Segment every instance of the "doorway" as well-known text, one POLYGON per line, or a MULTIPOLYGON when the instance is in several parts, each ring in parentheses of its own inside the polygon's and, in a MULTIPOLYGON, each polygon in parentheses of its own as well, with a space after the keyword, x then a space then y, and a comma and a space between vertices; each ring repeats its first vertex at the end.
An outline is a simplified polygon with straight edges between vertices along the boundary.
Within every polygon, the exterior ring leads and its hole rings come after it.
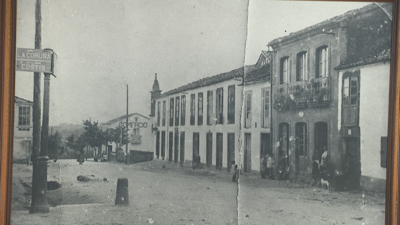
POLYGON ((180 162, 183 167, 185 156, 184 157, 185 150, 185 133, 186 132, 182 131, 180 133, 180 162))
POLYGON ((193 133, 193 146, 192 159, 193 163, 198 163, 200 162, 199 149, 199 133, 193 133))
POLYGON ((223 146, 223 134, 221 133, 217 133, 217 138, 216 143, 217 141, 216 150, 216 169, 222 170, 222 162, 223 146))
POLYGON ((160 149, 160 133, 161 132, 157 131, 156 136, 156 155, 157 159, 159 159, 160 149))
POLYGON ((328 127, 327 123, 323 122, 318 122, 314 124, 314 148, 318 150, 320 156, 321 154, 322 156, 323 150, 325 147, 327 151, 328 149, 328 127))
POLYGON ((230 172, 232 168, 232 164, 231 162, 235 160, 235 133, 228 133, 227 138, 227 171, 230 172))
POLYGON ((174 146, 174 162, 177 163, 178 163, 179 149, 179 132, 177 128, 175 128, 174 137, 175 135, 174 146))
POLYGON ((268 133, 261 133, 260 144, 260 160, 264 155, 268 154, 269 156, 271 153, 271 145, 270 134, 268 133))
POLYGON ((173 156, 173 132, 169 132, 169 159, 167 159, 171 162, 172 162, 173 156))
POLYGON ((206 163, 207 167, 210 167, 212 164, 212 133, 208 132, 206 136, 206 163))
POLYGON ((166 140, 165 138, 166 134, 165 136, 165 131, 162 131, 161 134, 161 156, 163 161, 165 158, 165 140, 166 140))
POLYGON ((251 133, 245 133, 244 153, 244 172, 251 172, 251 133))
POLYGON ((344 139, 345 143, 345 164, 344 168, 345 186, 350 189, 357 189, 360 187, 361 169, 360 154, 359 139, 357 138, 346 138, 344 139))

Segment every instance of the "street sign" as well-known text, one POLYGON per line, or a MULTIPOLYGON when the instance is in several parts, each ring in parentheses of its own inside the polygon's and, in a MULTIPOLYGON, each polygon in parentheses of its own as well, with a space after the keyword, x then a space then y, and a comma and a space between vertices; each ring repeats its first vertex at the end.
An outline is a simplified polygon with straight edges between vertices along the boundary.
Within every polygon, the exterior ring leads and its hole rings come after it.
POLYGON ((52 50, 32 49, 21 48, 17 48, 16 67, 16 71, 35 72, 50 73, 54 73, 54 61, 53 59, 55 54, 52 50))

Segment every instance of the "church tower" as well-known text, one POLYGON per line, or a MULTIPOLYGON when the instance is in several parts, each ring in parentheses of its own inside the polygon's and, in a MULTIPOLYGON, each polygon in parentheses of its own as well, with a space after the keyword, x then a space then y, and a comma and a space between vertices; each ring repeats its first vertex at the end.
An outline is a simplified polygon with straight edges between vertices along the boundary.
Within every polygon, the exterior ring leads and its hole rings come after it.
POLYGON ((150 116, 152 117, 155 116, 155 110, 156 104, 155 99, 161 95, 161 92, 157 78, 157 73, 155 73, 155 78, 152 89, 151 94, 151 112, 150 116))

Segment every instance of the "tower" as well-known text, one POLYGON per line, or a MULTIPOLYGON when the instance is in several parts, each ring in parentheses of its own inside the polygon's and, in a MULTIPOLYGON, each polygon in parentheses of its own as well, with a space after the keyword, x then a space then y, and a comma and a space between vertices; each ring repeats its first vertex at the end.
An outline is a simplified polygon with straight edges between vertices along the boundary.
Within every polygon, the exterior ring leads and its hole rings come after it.
POLYGON ((161 95, 161 92, 157 78, 157 73, 155 73, 155 78, 152 89, 151 94, 151 112, 150 116, 152 117, 155 116, 155 108, 156 104, 155 99, 161 95))

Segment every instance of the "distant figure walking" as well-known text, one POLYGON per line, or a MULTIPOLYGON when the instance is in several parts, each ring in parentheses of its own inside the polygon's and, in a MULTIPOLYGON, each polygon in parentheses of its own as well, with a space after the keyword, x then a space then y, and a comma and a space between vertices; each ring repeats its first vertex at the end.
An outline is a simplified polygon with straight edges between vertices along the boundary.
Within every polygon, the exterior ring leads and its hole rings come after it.
POLYGON ((266 155, 262 156, 262 157, 260 161, 260 170, 261 178, 264 179, 265 179, 269 172, 267 166, 267 161, 269 157, 269 155, 266 155))
POLYGON ((273 173, 273 169, 275 162, 275 160, 273 158, 273 154, 271 153, 268 158, 267 163, 267 168, 269 179, 273 179, 274 177, 273 173))

